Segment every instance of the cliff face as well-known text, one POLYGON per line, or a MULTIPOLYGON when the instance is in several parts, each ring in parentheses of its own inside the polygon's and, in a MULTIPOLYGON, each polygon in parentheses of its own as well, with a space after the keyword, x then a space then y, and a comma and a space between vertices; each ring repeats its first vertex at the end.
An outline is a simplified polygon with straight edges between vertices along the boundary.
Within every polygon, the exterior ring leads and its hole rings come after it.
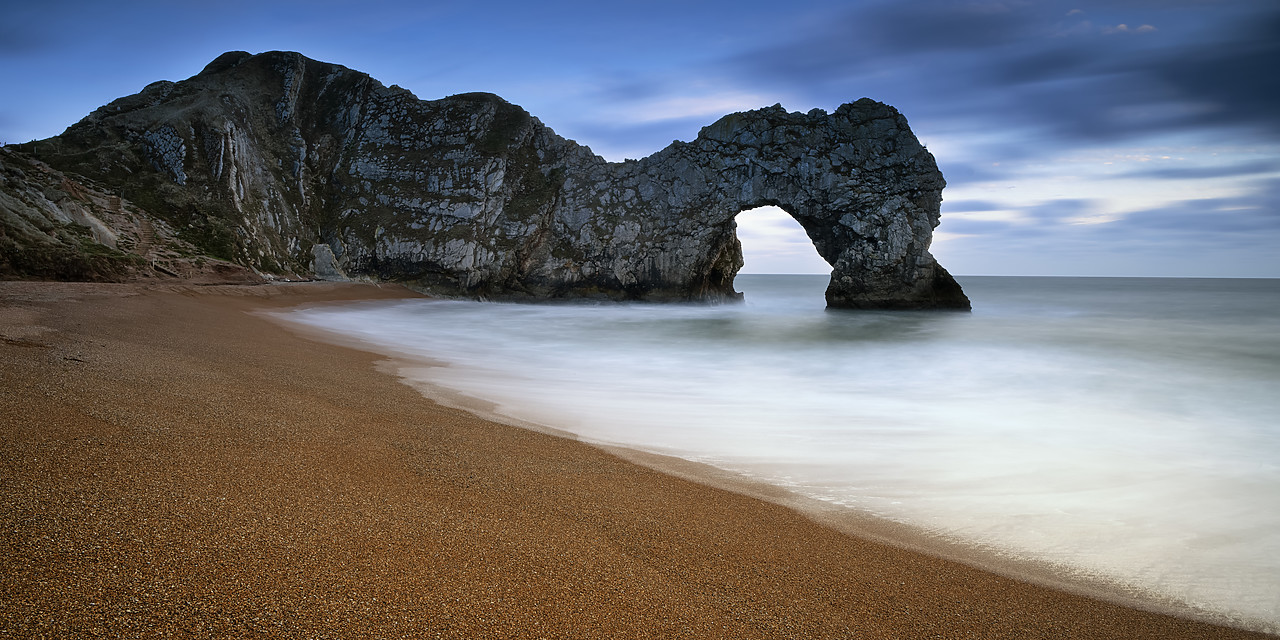
POLYGON ((199 251, 267 273, 397 280, 442 294, 506 298, 603 297, 623 299, 715 300, 736 298, 731 282, 742 261, 733 218, 742 210, 768 204, 781 206, 798 220, 834 271, 826 300, 833 307, 920 308, 969 306, 959 287, 927 252, 945 184, 933 160, 894 109, 864 98, 834 112, 788 113, 777 107, 725 116, 688 143, 678 143, 639 161, 609 163, 572 141, 561 138, 520 108, 490 94, 465 94, 427 102, 354 71, 289 53, 229 53, 218 58, 198 75, 179 83, 159 82, 97 110, 58 137, 21 147, 59 170, 95 180, 166 223, 199 251))
POLYGON ((263 278, 245 267, 210 257, 180 238, 177 230, 102 185, 78 176, 66 175, 25 154, 6 148, 0 148, 0 278, 27 278, 82 281, 112 281, 154 278, 180 278, 191 282, 244 283, 263 282, 263 278))

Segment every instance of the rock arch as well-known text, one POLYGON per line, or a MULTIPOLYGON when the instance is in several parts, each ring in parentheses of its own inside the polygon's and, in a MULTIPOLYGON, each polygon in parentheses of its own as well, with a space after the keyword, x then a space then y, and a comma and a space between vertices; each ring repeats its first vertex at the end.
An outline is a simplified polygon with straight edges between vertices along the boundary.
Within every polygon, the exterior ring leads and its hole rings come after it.
POLYGON ((187 81, 157 83, 99 109, 55 138, 38 143, 49 164, 110 184, 191 237, 204 251, 268 273, 392 280, 444 295, 502 298, 594 297, 654 300, 722 300, 736 298, 731 282, 743 262, 733 220, 739 211, 765 205, 777 205, 797 219, 833 272, 826 296, 828 306, 851 308, 969 308, 962 290, 928 252, 945 183, 930 153, 920 145, 897 110, 866 98, 840 107, 834 112, 788 113, 780 106, 726 115, 689 142, 677 142, 646 158, 611 164, 580 145, 559 136, 525 111, 491 94, 473 93, 424 102, 398 86, 387 87, 363 73, 288 52, 228 52, 187 81))
MULTIPOLYGON (((646 159, 602 166, 581 182, 571 175, 556 208, 565 236, 582 255, 616 256, 630 254, 644 259, 611 263, 611 275, 649 298, 713 299, 734 297, 731 280, 742 265, 741 248, 733 232, 735 216, 741 211, 767 205, 780 207, 799 223, 833 271, 826 295, 828 306, 843 308, 968 308, 969 302, 956 282, 928 253, 945 183, 930 153, 917 142, 903 117, 891 107, 866 99, 840 107, 836 112, 788 113, 779 106, 729 115, 707 127, 690 143, 677 142, 646 159), (591 221, 588 234, 580 231, 591 221)), ((554 272, 563 281, 573 281, 574 275, 554 272)))

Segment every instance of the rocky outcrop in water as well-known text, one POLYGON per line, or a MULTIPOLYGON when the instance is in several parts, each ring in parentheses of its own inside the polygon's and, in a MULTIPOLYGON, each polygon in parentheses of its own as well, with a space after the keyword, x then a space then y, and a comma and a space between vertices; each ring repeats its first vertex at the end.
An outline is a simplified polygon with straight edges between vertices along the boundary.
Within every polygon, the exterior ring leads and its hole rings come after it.
POLYGON ((827 300, 832 307, 877 308, 969 307, 961 289, 928 252, 945 183, 934 161, 893 108, 864 98, 831 112, 789 113, 778 106, 723 117, 690 142, 678 142, 644 159, 612 164, 550 130, 522 109, 490 94, 464 94, 427 102, 396 86, 386 87, 364 74, 290 53, 231 52, 185 82, 159 82, 102 107, 55 138, 20 146, 59 170, 89 177, 162 221, 202 252, 267 274, 395 280, 440 294, 498 298, 594 297, 655 300, 734 300, 733 279, 742 262, 733 216, 746 209, 776 204, 796 218, 833 269, 827 300))

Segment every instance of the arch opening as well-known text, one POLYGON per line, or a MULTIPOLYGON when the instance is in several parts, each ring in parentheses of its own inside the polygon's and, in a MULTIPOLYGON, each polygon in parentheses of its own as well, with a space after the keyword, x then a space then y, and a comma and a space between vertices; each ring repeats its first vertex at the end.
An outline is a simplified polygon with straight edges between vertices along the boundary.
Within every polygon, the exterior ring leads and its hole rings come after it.
POLYGON ((759 274, 801 274, 830 275, 832 268, 817 252, 812 241, 800 224, 788 213, 778 206, 769 205, 743 210, 735 217, 737 238, 741 244, 744 264, 738 273, 746 275, 759 274))

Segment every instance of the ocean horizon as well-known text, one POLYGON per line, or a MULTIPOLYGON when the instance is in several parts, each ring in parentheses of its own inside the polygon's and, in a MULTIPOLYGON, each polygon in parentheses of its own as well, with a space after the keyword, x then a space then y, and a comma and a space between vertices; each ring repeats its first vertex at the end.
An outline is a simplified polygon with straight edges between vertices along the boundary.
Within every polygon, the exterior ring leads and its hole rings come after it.
POLYGON ((1145 599, 1259 630, 1280 631, 1280 395, 1280 279, 959 276, 973 304, 973 313, 826 310, 823 297, 827 276, 740 274, 734 283, 746 300, 725 305, 616 303, 519 304, 430 299, 315 307, 278 314, 284 319, 355 339, 397 360, 402 377, 491 404, 497 415, 571 433, 588 442, 625 447, 703 463, 837 507, 899 523, 967 546, 1134 591, 1145 599))

